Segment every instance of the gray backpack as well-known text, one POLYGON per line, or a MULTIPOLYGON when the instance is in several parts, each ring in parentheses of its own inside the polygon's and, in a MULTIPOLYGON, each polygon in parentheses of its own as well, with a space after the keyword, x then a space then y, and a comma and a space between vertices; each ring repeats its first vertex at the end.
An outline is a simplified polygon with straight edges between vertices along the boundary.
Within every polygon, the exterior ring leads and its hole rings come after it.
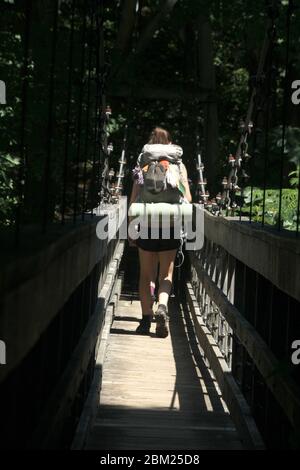
POLYGON ((183 195, 181 191, 176 187, 172 187, 167 180, 167 172, 166 167, 163 162, 168 162, 168 165, 177 165, 176 172, 180 176, 180 165, 181 159, 174 155, 163 155, 159 156, 148 151, 142 154, 139 161, 139 164, 142 170, 144 183, 141 188, 140 197, 140 201, 146 203, 157 203, 161 202, 170 203, 180 203, 183 195))

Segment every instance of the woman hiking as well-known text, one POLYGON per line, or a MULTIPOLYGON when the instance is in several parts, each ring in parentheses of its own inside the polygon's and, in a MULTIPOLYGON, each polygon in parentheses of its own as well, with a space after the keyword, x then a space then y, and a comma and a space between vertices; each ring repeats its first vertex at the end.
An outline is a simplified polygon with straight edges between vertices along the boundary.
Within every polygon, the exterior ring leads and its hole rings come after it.
MULTIPOLYGON (((181 147, 172 144, 171 137, 168 131, 157 126, 152 132, 148 141, 138 158, 137 165, 133 171, 134 181, 129 206, 134 202, 142 202, 147 203, 151 202, 184 203, 190 203, 192 199, 188 182, 187 170, 181 158, 183 152, 181 147)), ((169 332, 168 325, 168 302, 172 284, 175 257, 181 242, 180 238, 176 237, 173 226, 170 226, 170 236, 167 240, 162 238, 162 227, 158 227, 158 238, 151 239, 151 227, 147 227, 147 239, 141 237, 134 241, 129 236, 129 243, 138 246, 140 267, 139 292, 142 311, 142 318, 136 331, 140 334, 149 334, 153 315, 156 321, 156 336, 163 338, 167 337, 169 332), (152 294, 155 284, 157 273, 158 263, 159 269, 158 306, 154 315, 153 308, 153 298, 152 294)))

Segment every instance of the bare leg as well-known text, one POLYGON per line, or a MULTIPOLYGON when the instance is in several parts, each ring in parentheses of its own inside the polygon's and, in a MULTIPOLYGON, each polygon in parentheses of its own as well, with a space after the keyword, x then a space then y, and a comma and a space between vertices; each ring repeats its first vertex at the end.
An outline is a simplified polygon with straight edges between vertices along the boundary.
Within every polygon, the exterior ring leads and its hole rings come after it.
POLYGON ((174 260, 176 255, 177 249, 160 252, 158 254, 160 267, 159 272, 159 276, 158 307, 155 313, 156 323, 156 335, 161 338, 165 338, 169 335, 169 330, 168 326, 169 318, 167 312, 167 307, 172 285, 172 281, 174 266, 174 260))
POLYGON ((177 249, 173 250, 158 252, 159 261, 160 265, 159 272, 159 286, 158 297, 159 295, 158 303, 167 306, 172 285, 172 280, 174 268, 174 262, 177 251, 177 249))
POLYGON ((156 252, 152 252, 144 250, 139 247, 140 272, 139 287, 139 292, 142 310, 142 315, 144 316, 153 314, 152 307, 151 289, 151 285, 155 285, 156 276, 158 263, 158 256, 156 252))

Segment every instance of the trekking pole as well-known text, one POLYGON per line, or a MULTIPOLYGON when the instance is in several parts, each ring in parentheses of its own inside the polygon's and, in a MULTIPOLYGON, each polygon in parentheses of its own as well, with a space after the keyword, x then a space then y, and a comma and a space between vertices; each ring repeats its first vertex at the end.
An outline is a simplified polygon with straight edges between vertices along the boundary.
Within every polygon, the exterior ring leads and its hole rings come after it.
POLYGON ((198 151, 197 156, 197 169, 199 174, 198 177, 198 202, 202 202, 205 206, 207 203, 207 199, 208 201, 209 194, 206 190, 206 188, 207 180, 203 178, 204 165, 202 162, 201 155, 200 151, 198 151))

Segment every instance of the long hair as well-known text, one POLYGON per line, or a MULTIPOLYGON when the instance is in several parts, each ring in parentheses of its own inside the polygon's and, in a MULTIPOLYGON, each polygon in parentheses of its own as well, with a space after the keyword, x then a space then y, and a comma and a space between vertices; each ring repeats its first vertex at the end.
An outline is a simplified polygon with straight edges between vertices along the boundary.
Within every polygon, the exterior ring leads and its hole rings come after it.
POLYGON ((151 144, 169 144, 171 141, 171 137, 170 133, 166 130, 162 128, 158 127, 155 127, 152 131, 150 135, 148 143, 151 144))

